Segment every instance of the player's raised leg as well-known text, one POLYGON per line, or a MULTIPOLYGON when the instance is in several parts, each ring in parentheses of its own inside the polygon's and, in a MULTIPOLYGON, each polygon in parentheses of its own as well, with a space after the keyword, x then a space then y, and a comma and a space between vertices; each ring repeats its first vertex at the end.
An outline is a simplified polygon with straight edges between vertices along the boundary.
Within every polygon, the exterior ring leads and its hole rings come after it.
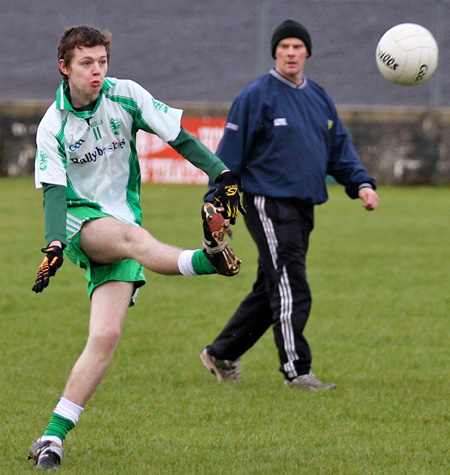
POLYGON ((93 262, 101 264, 110 264, 120 260, 132 258, 148 269, 157 273, 168 275, 179 275, 178 258, 183 249, 160 242, 144 229, 138 226, 127 224, 110 217, 104 217, 85 223, 80 232, 80 242, 82 250, 89 258, 93 262))
POLYGON ((127 224, 110 217, 106 217, 93 220, 83 225, 80 240, 82 249, 92 262, 103 264, 113 263, 123 259, 132 258, 151 271, 166 275, 196 275, 209 274, 236 275, 239 271, 240 260, 238 260, 224 238, 225 230, 229 223, 217 212, 213 205, 207 203, 208 213, 202 209, 205 237, 204 250, 185 250, 162 242, 153 237, 148 231, 140 227, 127 224), (212 232, 217 238, 212 241, 212 232))

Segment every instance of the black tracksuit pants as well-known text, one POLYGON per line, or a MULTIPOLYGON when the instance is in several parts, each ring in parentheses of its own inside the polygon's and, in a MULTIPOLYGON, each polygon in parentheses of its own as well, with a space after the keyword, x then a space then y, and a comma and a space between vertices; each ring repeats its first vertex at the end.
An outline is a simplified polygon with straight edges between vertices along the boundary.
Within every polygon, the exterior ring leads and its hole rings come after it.
POLYGON ((306 277, 306 257, 309 241, 309 237, 314 225, 314 207, 303 203, 297 199, 274 198, 244 194, 243 200, 246 211, 245 221, 259 252, 257 278, 252 290, 242 302, 223 330, 208 348, 210 354, 220 359, 235 360, 252 347, 272 324, 280 360, 280 370, 288 380, 310 371, 312 357, 309 346, 303 334, 309 315, 311 306, 311 296, 306 277))

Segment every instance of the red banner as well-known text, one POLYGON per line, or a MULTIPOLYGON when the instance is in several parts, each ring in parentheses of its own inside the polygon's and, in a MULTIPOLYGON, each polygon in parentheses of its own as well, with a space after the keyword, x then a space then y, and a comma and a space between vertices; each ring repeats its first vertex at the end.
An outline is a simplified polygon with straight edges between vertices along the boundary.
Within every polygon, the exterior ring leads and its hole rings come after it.
MULTIPOLYGON (((142 182, 165 183, 202 184, 207 184, 208 178, 206 174, 201 170, 195 167, 188 161, 182 157, 171 147, 157 136, 143 131, 139 131, 137 137, 137 149, 140 165, 142 178, 142 182)), ((226 118, 190 117, 184 117, 182 120, 182 125, 185 130, 197 138, 212 151, 215 152, 223 134, 226 118)))

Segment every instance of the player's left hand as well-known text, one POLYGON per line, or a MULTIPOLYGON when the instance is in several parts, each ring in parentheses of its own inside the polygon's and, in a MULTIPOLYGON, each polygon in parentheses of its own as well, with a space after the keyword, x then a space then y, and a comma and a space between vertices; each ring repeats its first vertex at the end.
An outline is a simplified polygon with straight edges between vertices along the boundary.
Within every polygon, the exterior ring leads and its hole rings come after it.
POLYGON ((366 210, 371 211, 376 209, 378 205, 379 199, 379 198, 375 190, 369 187, 364 187, 366 188, 361 188, 358 193, 359 197, 364 201, 363 206, 366 210))
POLYGON ((214 198, 214 206, 224 209, 221 212, 225 219, 229 219, 231 225, 234 225, 239 211, 243 214, 245 214, 245 210, 241 202, 239 192, 240 184, 240 180, 238 175, 229 171, 225 171, 220 175, 216 181, 218 185, 215 191, 214 198))
POLYGON ((47 287, 49 283, 50 277, 55 275, 56 272, 61 266, 63 262, 63 252, 62 248, 56 245, 41 249, 41 252, 47 254, 39 267, 35 283, 32 288, 33 292, 39 293, 43 291, 45 287, 47 287))

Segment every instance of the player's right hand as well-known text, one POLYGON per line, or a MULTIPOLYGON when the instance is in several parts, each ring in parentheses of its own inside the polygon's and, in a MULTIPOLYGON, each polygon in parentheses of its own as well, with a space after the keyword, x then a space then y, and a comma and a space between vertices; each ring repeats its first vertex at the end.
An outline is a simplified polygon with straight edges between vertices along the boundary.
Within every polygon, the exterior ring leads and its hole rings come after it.
POLYGON ((46 286, 47 288, 51 276, 54 276, 58 268, 62 266, 63 260, 63 252, 62 248, 56 245, 41 249, 41 252, 47 254, 39 267, 36 280, 32 288, 33 292, 39 293, 43 291, 46 286))
POLYGON ((218 208, 223 208, 222 214, 225 219, 229 220, 231 225, 234 225, 239 211, 245 215, 245 210, 241 202, 239 193, 240 185, 240 179, 238 175, 228 170, 224 172, 216 179, 217 187, 214 196, 214 205, 218 208))

